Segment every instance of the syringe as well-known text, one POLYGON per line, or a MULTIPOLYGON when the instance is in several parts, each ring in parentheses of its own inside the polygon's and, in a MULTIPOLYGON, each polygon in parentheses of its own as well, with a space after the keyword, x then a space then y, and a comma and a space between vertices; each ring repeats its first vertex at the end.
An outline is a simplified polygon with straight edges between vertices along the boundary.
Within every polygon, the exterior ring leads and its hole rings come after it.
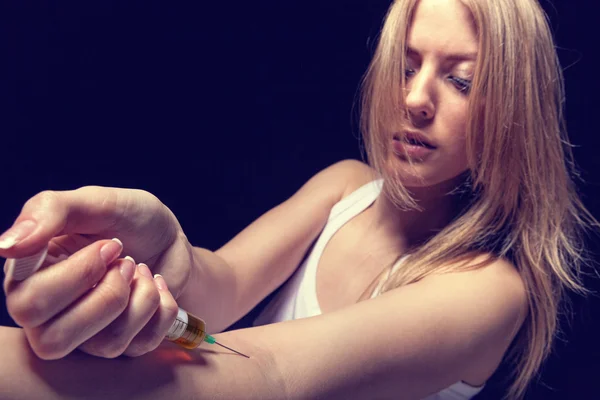
POLYGON ((206 333, 206 325, 203 320, 187 312, 181 308, 179 308, 177 317, 170 328, 165 338, 187 349, 194 349, 201 345, 202 342, 206 342, 210 344, 216 344, 231 351, 250 359, 250 357, 219 343, 211 336, 206 333))

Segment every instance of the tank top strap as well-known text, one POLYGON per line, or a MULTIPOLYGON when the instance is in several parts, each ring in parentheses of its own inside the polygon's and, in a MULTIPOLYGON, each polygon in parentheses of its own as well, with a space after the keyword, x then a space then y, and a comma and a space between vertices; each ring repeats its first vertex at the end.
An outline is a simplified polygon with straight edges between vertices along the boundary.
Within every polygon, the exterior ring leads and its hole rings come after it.
POLYGON ((327 223, 307 258, 299 295, 302 299, 296 302, 295 315, 313 316, 321 313, 316 290, 316 277, 319 261, 326 246, 331 238, 343 225, 363 211, 373 203, 381 192, 383 180, 372 181, 360 187, 334 205, 332 209, 327 223))
POLYGON ((329 216, 330 221, 337 218, 340 215, 351 209, 355 210, 360 209, 356 214, 360 213, 365 208, 372 204, 381 192, 383 184, 383 179, 379 179, 367 183, 357 189, 334 205, 331 210, 329 216), (360 206, 365 204, 364 208, 360 206))

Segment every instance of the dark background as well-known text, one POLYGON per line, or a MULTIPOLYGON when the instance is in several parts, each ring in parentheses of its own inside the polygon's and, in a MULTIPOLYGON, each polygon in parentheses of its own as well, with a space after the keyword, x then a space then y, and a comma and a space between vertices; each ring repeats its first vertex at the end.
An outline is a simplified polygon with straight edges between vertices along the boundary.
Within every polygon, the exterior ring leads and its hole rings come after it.
MULTIPOLYGON (((155 194, 177 215, 192 244, 215 249, 260 215, 288 197, 315 172, 343 158, 361 158, 354 109, 358 85, 369 61, 389 1, 299 1, 293 0, 205 2, 113 1, 96 2, 13 2, 3 5, 2 44, 4 48, 2 85, 3 109, 0 230, 7 230, 27 199, 43 189, 66 190, 90 184, 145 189, 155 194)), ((584 180, 579 185, 585 204, 600 218, 600 203, 594 199, 599 191, 596 123, 598 102, 596 39, 589 32, 593 31, 591 2, 562 0, 542 3, 551 20, 565 74, 567 94, 566 115, 576 158, 584 180)), ((579 399, 599 390, 600 347, 597 343, 599 300, 574 297, 576 315, 572 328, 566 326, 564 337, 543 370, 541 382, 533 384, 527 399, 579 399)), ((482 397, 496 398, 495 382, 491 382, 482 397)), ((4 307, 0 307, 0 323, 13 325, 4 307)), ((598 255, 598 240, 590 238, 593 253, 598 255)), ((587 279, 589 287, 598 291, 598 281, 587 279)))

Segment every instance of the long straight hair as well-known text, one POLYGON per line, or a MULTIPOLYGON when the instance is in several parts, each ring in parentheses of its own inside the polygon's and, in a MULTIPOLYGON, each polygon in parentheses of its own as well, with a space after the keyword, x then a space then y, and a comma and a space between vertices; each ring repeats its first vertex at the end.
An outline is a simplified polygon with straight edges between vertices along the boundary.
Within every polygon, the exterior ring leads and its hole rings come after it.
MULTIPOLYGON (((505 357, 514 366, 506 399, 522 399, 528 386, 551 351, 555 338, 559 333, 559 316, 568 309, 567 289, 586 296, 589 292, 582 283, 584 256, 584 229, 599 225, 578 198, 573 178, 577 176, 563 118, 564 94, 562 73, 545 13, 536 0, 461 0, 471 13, 478 37, 478 58, 469 100, 469 116, 466 135, 469 169, 458 192, 464 206, 452 222, 421 246, 410 252, 399 269, 392 274, 383 285, 382 292, 415 282, 429 275, 481 267, 499 258, 506 258, 516 266, 526 287, 529 308, 527 317, 505 357), (488 256, 487 261, 474 265, 469 261, 482 254, 488 256)), ((404 100, 406 40, 417 0, 398 0, 391 5, 387 13, 376 50, 361 87, 361 130, 369 164, 387 181, 385 194, 400 209, 419 208, 401 182, 386 166, 386 134, 406 116, 404 100)))

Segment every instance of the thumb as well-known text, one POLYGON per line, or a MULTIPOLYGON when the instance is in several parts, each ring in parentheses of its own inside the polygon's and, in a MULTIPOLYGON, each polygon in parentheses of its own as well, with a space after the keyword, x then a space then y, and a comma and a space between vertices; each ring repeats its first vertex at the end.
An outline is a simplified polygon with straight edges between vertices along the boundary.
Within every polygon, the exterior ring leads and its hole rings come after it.
POLYGON ((29 219, 22 219, 16 221, 11 228, 0 237, 0 250, 7 250, 11 248, 28 236, 34 231, 37 225, 36 221, 29 219))
POLYGON ((119 209, 119 189, 90 186, 70 191, 44 191, 34 196, 25 203, 21 212, 10 229, 0 236, 0 257, 9 258, 23 258, 42 251, 52 238, 65 234, 98 234, 114 226, 117 222, 119 209))

